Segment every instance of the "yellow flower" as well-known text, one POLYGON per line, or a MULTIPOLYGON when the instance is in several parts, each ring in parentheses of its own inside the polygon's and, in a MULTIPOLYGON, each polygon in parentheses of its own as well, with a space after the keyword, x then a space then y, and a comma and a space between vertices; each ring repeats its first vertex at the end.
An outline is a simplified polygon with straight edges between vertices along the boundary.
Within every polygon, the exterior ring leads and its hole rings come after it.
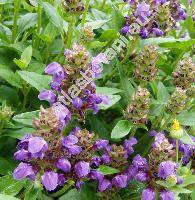
POLYGON ((176 131, 181 129, 179 121, 176 119, 173 120, 172 130, 176 130, 176 131))

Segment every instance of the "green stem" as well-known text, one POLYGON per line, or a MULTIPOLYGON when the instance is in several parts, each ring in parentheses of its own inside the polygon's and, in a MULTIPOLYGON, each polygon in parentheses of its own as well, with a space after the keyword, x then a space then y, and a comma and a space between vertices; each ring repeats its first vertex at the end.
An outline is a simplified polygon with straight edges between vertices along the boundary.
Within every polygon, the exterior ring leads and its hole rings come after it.
POLYGON ((106 3, 106 0, 103 0, 102 3, 101 8, 100 6, 100 10, 103 10, 106 3))
POLYGON ((37 32, 40 33, 40 31, 42 23, 42 9, 40 4, 38 4, 37 12, 38 16, 38 21, 37 32))
POLYGON ((90 0, 86 0, 84 14, 83 12, 82 18, 81 25, 83 28, 86 20, 86 16, 89 8, 89 4, 90 0))
POLYGON ((21 0, 14 0, 14 16, 13 21, 12 36, 12 42, 14 43, 16 39, 17 31, 17 23, 19 15, 20 1, 21 0))
POLYGON ((68 27, 67 40, 67 48, 71 48, 72 44, 73 33, 74 19, 73 17, 72 20, 68 23, 68 27))
POLYGON ((176 161, 178 164, 178 160, 180 159, 178 159, 179 145, 179 141, 180 140, 176 139, 176 161))

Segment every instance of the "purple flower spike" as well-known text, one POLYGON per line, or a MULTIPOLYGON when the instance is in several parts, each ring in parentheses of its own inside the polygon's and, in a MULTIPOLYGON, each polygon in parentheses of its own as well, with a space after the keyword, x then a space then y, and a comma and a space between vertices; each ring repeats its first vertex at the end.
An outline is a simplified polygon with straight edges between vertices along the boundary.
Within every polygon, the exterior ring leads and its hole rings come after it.
POLYGON ((109 180, 105 179, 103 179, 103 180, 99 182, 98 189, 101 193, 102 192, 106 190, 106 189, 110 189, 111 187, 111 182, 109 180))
POLYGON ((163 179, 165 179, 168 177, 166 176, 174 175, 176 172, 177 167, 178 167, 177 163, 170 161, 163 161, 165 162, 161 162, 158 168, 158 176, 163 179))
POLYGON ((14 169, 13 175, 14 179, 19 180, 26 178, 29 178, 33 180, 35 179, 35 171, 34 171, 32 166, 26 163, 21 162, 15 170, 14 169))
POLYGON ((140 31, 140 35, 142 39, 146 39, 148 36, 148 30, 145 28, 144 28, 140 31))
POLYGON ((51 104, 49 105, 53 105, 57 100, 57 97, 56 96, 52 91, 48 90, 43 90, 39 93, 38 98, 41 100, 45 100, 49 102, 51 104))
POLYGON ((32 157, 34 158, 38 158, 43 159, 44 155, 48 148, 48 144, 47 143, 43 138, 39 137, 33 137, 29 139, 28 150, 31 154, 32 157))
POLYGON ((83 178, 87 176, 90 172, 90 170, 89 163, 88 163, 84 161, 82 161, 78 162, 75 166, 75 171, 76 175, 80 178, 83 178))
POLYGON ((58 174, 54 172, 50 171, 52 172, 45 172, 43 176, 41 178, 42 183, 45 188, 49 191, 55 190, 58 185, 58 174))
POLYGON ((142 170, 147 168, 148 167, 146 159, 142 157, 138 154, 139 155, 136 155, 133 159, 132 163, 134 167, 135 167, 139 170, 142 170))
POLYGON ((146 190, 145 188, 142 192, 142 200, 155 200, 155 193, 152 189, 148 188, 146 190))
POLYGON ((78 98, 74 98, 72 102, 72 105, 77 109, 81 109, 82 105, 83 107, 83 102, 81 98, 77 97, 78 98))
POLYGON ((119 175, 115 176, 112 180, 112 184, 119 188, 125 188, 127 185, 127 180, 128 180, 126 175, 119 175))
POLYGON ((141 3, 139 3, 135 14, 138 18, 138 16, 141 17, 145 17, 150 16, 150 5, 145 3, 144 1, 141 3))
POLYGON ((170 191, 162 191, 160 194, 160 200, 174 200, 175 198, 174 197, 174 193, 170 191))
POLYGON ((59 158, 56 164, 56 166, 57 168, 62 170, 63 171, 67 173, 68 172, 70 172, 71 168, 71 164, 67 159, 61 158, 60 159, 59 158))
POLYGON ((21 149, 23 150, 20 150, 14 153, 14 159, 19 161, 23 161, 27 160, 31 157, 29 152, 27 150, 21 149))

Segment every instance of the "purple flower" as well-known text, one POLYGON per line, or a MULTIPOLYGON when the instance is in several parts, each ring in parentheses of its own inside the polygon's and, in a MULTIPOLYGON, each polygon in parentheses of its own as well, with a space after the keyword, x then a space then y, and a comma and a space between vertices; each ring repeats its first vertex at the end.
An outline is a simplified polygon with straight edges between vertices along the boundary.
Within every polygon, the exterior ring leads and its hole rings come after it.
POLYGON ((51 172, 45 172, 43 176, 42 174, 41 180, 44 187, 49 191, 55 190, 58 185, 58 174, 54 172, 50 171, 51 172))
POLYGON ((144 182, 147 181, 147 174, 144 172, 141 171, 137 173, 135 177, 136 180, 140 182, 144 182))
POLYGON ((35 171, 34 171, 32 166, 29 164, 21 162, 15 170, 14 169, 13 175, 14 179, 19 180, 26 178, 29 178, 33 180, 35 179, 35 171))
POLYGON ((18 143, 17 148, 20 149, 28 150, 28 147, 29 139, 33 137, 31 134, 27 134, 21 139, 22 140, 18 143))
POLYGON ((103 179, 103 180, 99 182, 98 186, 98 190, 101 192, 105 191, 106 189, 110 189, 111 187, 111 182, 109 180, 105 179, 103 179))
POLYGON ((96 166, 97 167, 101 164, 101 160, 100 157, 96 156, 95 155, 92 159, 91 164, 96 166))
POLYGON ((143 28, 142 30, 141 28, 140 35, 142 39, 146 39, 148 36, 148 30, 145 28, 143 28))
POLYGON ((165 135, 162 133, 157 133, 155 136, 155 140, 152 145, 153 148, 157 148, 161 146, 161 145, 166 139, 165 135))
POLYGON ((160 29, 156 28, 152 28, 152 33, 157 36, 161 36, 165 33, 160 29))
POLYGON ((146 190, 145 188, 142 192, 142 200, 155 200, 155 193, 152 189, 148 188, 146 190))
POLYGON ((82 105, 83 107, 83 102, 81 98, 77 97, 73 99, 72 104, 76 109, 81 109, 82 105))
POLYGON ((129 32, 130 28, 129 26, 124 26, 121 30, 121 34, 125 35, 129 32))
POLYGON ((58 184, 59 186, 63 186, 65 183, 66 181, 67 183, 67 180, 64 175, 65 174, 58 174, 58 184))
POLYGON ((51 104, 49 105, 53 105, 57 100, 57 97, 52 91, 48 90, 44 90, 46 89, 43 90, 39 93, 38 98, 41 100, 45 100, 49 102, 51 104))
POLYGON ((46 141, 43 138, 39 137, 33 137, 29 139, 28 147, 28 151, 30 152, 32 157, 34 158, 38 158, 43 159, 45 153, 48 149, 48 145, 46 141))
POLYGON ((145 17, 150 16, 150 5, 145 3, 144 1, 141 3, 139 3, 137 9, 135 13, 135 16, 140 17, 145 17))
POLYGON ((125 157, 128 158, 128 156, 132 154, 134 151, 132 146, 136 144, 137 144, 137 142, 136 138, 132 137, 131 139, 127 140, 125 140, 123 146, 126 151, 125 157))
POLYGON ((75 170, 76 175, 80 178, 83 178, 87 176, 90 172, 90 168, 89 163, 84 161, 81 161, 77 163, 74 168, 75 170))
POLYGON ((135 167, 139 170, 142 170, 147 168, 148 167, 147 160, 139 155, 138 153, 133 159, 132 163, 134 167, 135 167))
POLYGON ((174 193, 170 191, 162 191, 160 194, 160 200, 174 200, 175 198, 174 197, 174 193))
POLYGON ((94 71, 94 76, 97 78, 101 76, 101 73, 103 69, 104 68, 100 66, 101 63, 108 64, 109 62, 105 54, 103 53, 98 54, 96 57, 95 57, 92 59, 91 66, 93 73, 94 71))
POLYGON ((161 162, 158 168, 158 176, 163 179, 165 179, 168 177, 166 176, 174 175, 176 172, 177 167, 178 167, 177 163, 170 161, 163 161, 165 162, 161 162))
POLYGON ((75 188, 79 191, 81 191, 82 185, 83 187, 84 182, 80 180, 77 180, 75 184, 75 188))
POLYGON ((195 15, 193 15, 192 18, 193 21, 195 21, 195 15))
POLYGON ((49 64, 45 69, 45 73, 50 74, 48 75, 53 75, 61 71, 63 71, 63 69, 60 64, 56 62, 53 62, 49 64))
POLYGON ((73 135, 70 135, 64 138, 63 139, 62 143, 65 148, 68 149, 68 150, 71 155, 75 155, 79 154, 82 150, 82 148, 80 146, 76 145, 78 143, 78 139, 77 137, 73 135))
POLYGON ((65 172, 67 173, 70 172, 71 168, 71 164, 68 160, 64 158, 60 158, 60 160, 59 158, 56 164, 56 166, 59 170, 60 169, 65 172))
POLYGON ((99 171, 95 170, 92 170, 89 175, 90 179, 97 180, 98 181, 102 181, 104 177, 103 173, 99 171))
POLYGON ((66 124, 70 121, 71 117, 71 114, 67 107, 61 104, 56 104, 54 107, 55 113, 56 115, 59 119, 60 124, 59 126, 60 130, 62 130, 66 124))
POLYGON ((131 165, 127 170, 125 174, 127 175, 128 179, 128 181, 132 180, 138 172, 137 168, 135 166, 131 165))
POLYGON ((22 149, 14 153, 14 159, 16 160, 23 161, 27 160, 31 157, 29 152, 26 150, 22 149))
POLYGON ((103 164, 107 164, 110 163, 110 156, 107 154, 103 154, 101 157, 101 162, 102 160, 103 164))
POLYGON ((115 176, 112 180, 112 184, 119 188, 125 188, 127 185, 127 180, 128 180, 126 175, 119 175, 115 176))
POLYGON ((98 139, 100 140, 96 140, 93 146, 95 150, 101 150, 102 149, 107 150, 109 146, 109 141, 107 140, 98 139))

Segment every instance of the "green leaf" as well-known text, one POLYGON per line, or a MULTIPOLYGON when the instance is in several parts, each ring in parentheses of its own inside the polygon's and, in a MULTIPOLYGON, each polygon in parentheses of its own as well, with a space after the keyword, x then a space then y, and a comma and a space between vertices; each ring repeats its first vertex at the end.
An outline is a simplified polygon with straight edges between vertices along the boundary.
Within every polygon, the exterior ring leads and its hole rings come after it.
POLYGON ((110 19, 108 20, 99 20, 87 22, 86 21, 85 26, 90 26, 94 29, 99 29, 100 28, 109 21, 110 21, 110 19))
POLYGON ((0 194, 0 200, 21 200, 15 197, 13 197, 9 195, 0 194))
POLYGON ((0 190, 2 194, 10 195, 14 196, 17 195, 26 184, 26 180, 16 181, 18 180, 13 179, 13 176, 11 175, 6 175, 8 176, 4 176, 0 178, 0 190))
POLYGON ((6 158, 0 157, 0 174, 6 175, 7 173, 13 170, 13 168, 12 164, 5 159, 6 158))
POLYGON ((35 26, 37 23, 37 14, 35 13, 28 13, 24 15, 18 20, 18 35, 19 35, 30 28, 35 26))
POLYGON ((102 165, 98 167, 100 168, 96 169, 101 172, 105 175, 115 174, 120 172, 120 170, 104 165, 102 165))
POLYGON ((130 102, 132 96, 134 92, 134 89, 132 85, 128 79, 128 78, 125 73, 123 67, 124 66, 119 63, 118 64, 118 68, 121 82, 122 88, 124 89, 127 101, 130 102))
POLYGON ((119 93, 123 91, 123 90, 116 88, 102 87, 96 87, 96 93, 98 94, 107 95, 111 95, 119 93))
POLYGON ((118 121, 116 125, 113 129, 111 133, 111 138, 116 139, 122 138, 126 136, 130 131, 132 127, 132 124, 127 120, 121 120, 119 121, 118 121))
POLYGON ((105 110, 109 108, 118 102, 121 98, 121 96, 119 95, 105 95, 107 96, 109 100, 108 104, 104 104, 102 103, 99 105, 100 109, 105 110))
POLYGON ((29 64, 31 60, 32 54, 32 46, 28 46, 23 52, 21 55, 21 58, 20 59, 16 59, 16 58, 13 60, 16 65, 21 69, 25 69, 29 64))
POLYGON ((195 112, 184 112, 180 113, 177 117, 177 118, 179 121, 181 125, 188 126, 195 126, 195 112))
POLYGON ((49 88, 49 83, 50 83, 52 78, 50 76, 46 75, 41 75, 33 72, 23 71, 18 71, 18 73, 21 77, 24 80, 32 86, 38 90, 41 91, 41 90, 49 88))
POLYGON ((18 88, 21 88, 22 86, 20 82, 20 77, 9 69, 7 68, 8 69, 2 68, 0 68, 0 77, 6 81, 11 85, 18 88))
POLYGON ((63 20, 57 11, 58 10, 49 3, 47 2, 42 2, 42 5, 44 9, 47 16, 52 24, 56 27, 57 27, 60 32, 63 33, 63 20))
POLYGON ((159 82, 158 86, 157 99, 159 102, 165 103, 169 100, 170 96, 167 89, 162 82, 159 82))
POLYGON ((184 178, 184 181, 181 186, 184 187, 185 187, 191 184, 195 184, 195 175, 188 175, 188 176, 184 178))
POLYGON ((2 136, 7 136, 18 139, 22 139, 24 136, 24 135, 33 133, 35 130, 35 129, 27 127, 23 127, 23 128, 15 130, 15 129, 13 130, 9 129, 4 132, 2 136))
POLYGON ((195 143, 184 129, 183 132, 183 137, 180 139, 183 143, 191 145, 195 145, 195 143))
POLYGON ((15 122, 16 121, 25 125, 29 125, 32 126, 32 122, 34 118, 38 117, 39 113, 39 110, 36 111, 28 112, 27 112, 17 115, 16 115, 12 118, 15 122))
POLYGON ((173 186, 175 187, 171 187, 171 191, 172 191, 177 194, 177 193, 180 194, 187 194, 191 193, 191 191, 185 188, 183 188, 180 186, 173 186))
POLYGON ((107 29, 109 30, 105 30, 101 35, 99 38, 100 41, 108 41, 113 40, 118 38, 118 34, 116 30, 112 29, 107 29))

